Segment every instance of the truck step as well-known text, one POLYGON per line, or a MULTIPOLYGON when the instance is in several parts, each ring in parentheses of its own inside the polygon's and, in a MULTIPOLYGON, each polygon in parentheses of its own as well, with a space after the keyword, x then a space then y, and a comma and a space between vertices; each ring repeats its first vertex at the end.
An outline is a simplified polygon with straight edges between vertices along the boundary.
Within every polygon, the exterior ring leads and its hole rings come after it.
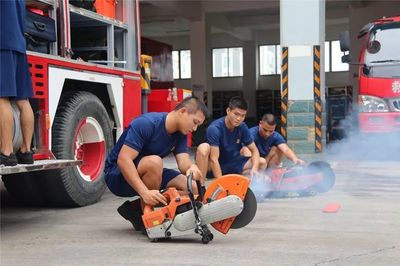
POLYGON ((78 160, 59 160, 54 159, 50 160, 40 160, 33 162, 35 163, 30 165, 28 164, 19 164, 15 166, 8 166, 0 165, 0 175, 16 174, 19 173, 37 171, 53 169, 58 169, 66 167, 76 166, 82 164, 82 161, 78 160))

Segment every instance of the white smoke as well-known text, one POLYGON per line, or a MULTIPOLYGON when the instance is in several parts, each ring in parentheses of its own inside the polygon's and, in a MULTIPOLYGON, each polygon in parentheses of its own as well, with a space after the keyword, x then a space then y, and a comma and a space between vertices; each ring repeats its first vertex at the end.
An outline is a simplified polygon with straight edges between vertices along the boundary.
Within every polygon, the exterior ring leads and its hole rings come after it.
POLYGON ((257 200, 257 202, 263 202, 268 195, 273 191, 273 187, 271 182, 271 178, 272 170, 266 170, 264 171, 259 173, 251 177, 251 182, 250 187, 253 192, 254 193, 257 200))
POLYGON ((400 160, 400 131, 387 133, 379 133, 370 134, 360 133, 353 118, 350 116, 346 119, 341 121, 338 126, 344 129, 344 134, 343 139, 328 143, 326 151, 329 161, 356 160, 390 161, 400 160))
POLYGON ((288 198, 310 196, 329 191, 333 186, 335 182, 335 175, 329 164, 323 161, 314 161, 304 166, 294 166, 286 168, 271 168, 254 176, 252 178, 250 187, 254 193, 258 202, 263 202, 267 198, 288 198))

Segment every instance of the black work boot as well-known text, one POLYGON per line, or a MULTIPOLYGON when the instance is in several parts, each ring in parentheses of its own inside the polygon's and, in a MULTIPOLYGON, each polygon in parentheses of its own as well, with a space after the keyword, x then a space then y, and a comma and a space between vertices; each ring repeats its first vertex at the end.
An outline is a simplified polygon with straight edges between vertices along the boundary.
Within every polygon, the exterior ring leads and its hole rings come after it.
POLYGON ((16 157, 14 153, 10 153, 10 154, 11 155, 7 156, 2 153, 0 155, 0 165, 9 166, 14 166, 18 164, 17 158, 16 157))
POLYGON ((34 163, 33 156, 33 151, 29 151, 22 153, 19 149, 17 153, 16 152, 16 157, 19 164, 32 164, 34 163))
POLYGON ((145 228, 142 219, 142 212, 141 207, 134 206, 134 202, 127 200, 117 209, 118 212, 122 217, 131 222, 136 231, 145 231, 145 228))

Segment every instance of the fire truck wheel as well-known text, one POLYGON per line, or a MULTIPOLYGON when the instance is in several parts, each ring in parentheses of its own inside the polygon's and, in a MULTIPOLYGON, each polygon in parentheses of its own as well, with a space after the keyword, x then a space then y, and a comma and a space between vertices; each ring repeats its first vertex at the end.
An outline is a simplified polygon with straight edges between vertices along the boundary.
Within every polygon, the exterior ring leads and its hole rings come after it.
POLYGON ((83 206, 92 204, 98 201, 101 197, 106 187, 104 180, 103 172, 106 156, 110 151, 113 145, 112 126, 110 119, 106 110, 102 103, 93 93, 82 92, 73 92, 63 96, 58 107, 52 128, 52 151, 57 159, 77 159, 82 161, 82 165, 51 171, 45 176, 45 189, 46 197, 53 205, 66 206, 83 206))
POLYGON ((3 176, 2 179, 6 188, 8 193, 16 200, 21 203, 29 205, 36 206, 43 205, 45 201, 44 200, 41 191, 40 187, 39 180, 33 177, 26 173, 15 174, 7 175, 3 176))

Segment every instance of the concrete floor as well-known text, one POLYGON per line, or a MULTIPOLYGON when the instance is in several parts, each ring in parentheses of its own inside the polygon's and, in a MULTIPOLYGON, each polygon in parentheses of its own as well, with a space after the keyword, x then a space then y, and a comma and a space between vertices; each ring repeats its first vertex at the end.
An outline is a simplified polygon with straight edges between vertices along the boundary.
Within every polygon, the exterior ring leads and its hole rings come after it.
POLYGON ((1 265, 193 265, 400 265, 400 161, 354 161, 345 160, 332 162, 337 179, 335 187, 325 194, 304 198, 268 200, 259 204, 256 217, 247 227, 237 230, 231 230, 226 236, 216 233, 213 242, 204 246, 197 235, 190 236, 165 242, 152 243, 148 241, 147 237, 133 230, 130 225, 117 214, 116 209, 124 200, 107 192, 99 203, 88 207, 72 209, 38 208, 29 208, 16 205, 2 190, 1 225, 1 265), (340 203, 342 208, 336 213, 323 213, 322 210, 327 203, 340 203))

